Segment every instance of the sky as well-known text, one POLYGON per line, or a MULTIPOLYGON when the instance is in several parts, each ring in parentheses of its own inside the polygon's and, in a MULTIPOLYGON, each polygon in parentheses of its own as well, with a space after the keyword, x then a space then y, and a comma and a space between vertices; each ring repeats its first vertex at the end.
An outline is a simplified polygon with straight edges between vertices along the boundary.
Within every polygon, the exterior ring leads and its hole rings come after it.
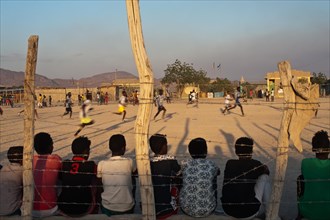
MULTIPOLYGON (((259 1, 183 0, 142 0, 139 4, 145 46, 155 78, 164 77, 164 70, 177 59, 192 65, 197 70, 205 70, 210 78, 227 78, 231 80, 238 80, 243 76, 246 81, 260 81, 264 79, 267 72, 277 71, 277 65, 280 61, 288 60, 294 69, 326 74, 329 78, 330 47, 329 42, 330 0, 316 1, 287 1, 283 0, 271 1, 259 1)), ((0 0, 0 34, 1 68, 17 71, 25 71, 28 38, 32 35, 39 35, 37 68, 36 73, 51 78, 77 79, 107 72, 126 71, 138 76, 130 42, 125 1, 52 0, 36 1, 0 0)))

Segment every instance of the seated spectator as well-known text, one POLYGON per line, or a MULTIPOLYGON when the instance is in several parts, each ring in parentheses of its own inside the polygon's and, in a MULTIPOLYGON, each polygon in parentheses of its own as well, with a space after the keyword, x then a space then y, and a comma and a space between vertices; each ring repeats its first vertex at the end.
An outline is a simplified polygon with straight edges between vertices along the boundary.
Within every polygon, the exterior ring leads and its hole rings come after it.
POLYGON ((316 158, 307 158, 302 160, 301 165, 301 175, 298 179, 298 185, 297 189, 298 197, 298 210, 299 214, 297 219, 302 219, 300 218, 315 220, 313 219, 321 220, 325 220, 330 218, 330 161, 328 157, 330 150, 330 146, 328 133, 322 130, 317 132, 312 139, 312 149, 314 153, 315 151, 316 158))
POLYGON ((22 165, 23 155, 23 146, 13 146, 8 149, 7 153, 7 157, 10 163, 2 168, 0 171, 0 216, 19 215, 21 214, 20 208, 21 208, 23 193, 23 169, 22 165))
POLYGON ((101 209, 102 213, 111 216, 111 215, 128 214, 133 213, 135 205, 133 190, 132 177, 136 172, 136 165, 132 159, 124 157, 125 152, 126 148, 126 141, 124 136, 120 134, 115 134, 110 137, 109 142, 109 147, 113 155, 107 160, 103 160, 99 162, 97 169, 97 177, 102 178, 103 187, 104 191, 101 195, 102 199, 101 205, 101 209))
POLYGON ((188 215, 194 217, 206 217, 213 213, 217 206, 217 177, 220 173, 220 170, 216 164, 210 159, 206 159, 207 153, 207 144, 204 138, 196 138, 190 141, 188 146, 189 152, 192 158, 186 162, 183 163, 182 168, 182 174, 183 182, 182 189, 180 192, 180 205, 183 212, 188 215))
POLYGON ((223 209, 226 215, 228 215, 238 219, 252 219, 257 216, 261 216, 265 215, 265 210, 269 202, 271 191, 269 180, 269 168, 258 160, 252 159, 253 147, 254 141, 250 138, 246 137, 237 138, 235 145, 235 152, 239 159, 234 159, 228 160, 225 167, 221 201, 223 209))
POLYGON ((38 153, 34 155, 33 162, 33 173, 35 186, 34 195, 34 203, 32 212, 32 216, 40 218, 49 216, 57 214, 58 209, 57 202, 57 192, 58 176, 61 169, 62 163, 62 159, 56 154, 52 154, 53 150, 53 141, 49 133, 41 132, 36 134, 34 138, 34 149, 38 153))
POLYGON ((71 148, 74 155, 71 160, 64 160, 62 163, 62 169, 60 173, 60 179, 62 183, 62 190, 60 195, 58 199, 58 203, 59 209, 63 215, 65 215, 73 217, 77 217, 93 213, 96 208, 96 197, 97 187, 96 175, 97 167, 94 161, 88 161, 90 150, 91 141, 86 137, 78 137, 72 142, 72 146, 71 148))
POLYGON ((179 176, 180 166, 174 156, 167 155, 167 149, 168 149, 166 136, 161 134, 154 134, 149 138, 149 142, 151 150, 153 151, 154 155, 150 160, 151 171, 155 202, 156 214, 157 219, 165 219, 178 212, 178 201, 179 189, 178 189, 180 177, 179 176))

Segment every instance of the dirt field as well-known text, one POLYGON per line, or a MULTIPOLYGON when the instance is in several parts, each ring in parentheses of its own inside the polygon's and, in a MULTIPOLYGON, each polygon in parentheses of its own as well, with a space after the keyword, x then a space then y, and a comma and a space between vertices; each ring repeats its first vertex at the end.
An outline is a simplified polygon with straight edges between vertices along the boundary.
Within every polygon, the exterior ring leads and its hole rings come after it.
MULTIPOLYGON (((219 198, 221 195, 223 173, 226 161, 231 158, 235 158, 234 147, 235 140, 242 136, 248 136, 253 138, 255 142, 254 151, 254 158, 268 165, 273 178, 276 157, 276 148, 282 114, 282 99, 267 103, 262 99, 255 99, 244 104, 245 117, 241 116, 239 108, 233 109, 229 115, 223 115, 219 110, 224 104, 224 99, 218 99, 208 99, 200 100, 199 106, 187 105, 185 101, 176 101, 170 104, 165 104, 167 111, 165 119, 161 119, 161 114, 156 120, 150 122, 150 134, 159 133, 166 134, 169 145, 169 154, 175 155, 179 161, 189 158, 187 147, 190 140, 197 137, 204 137, 208 142, 209 156, 219 165, 221 172, 218 180, 219 198)), ((135 140, 134 125, 138 106, 128 105, 127 110, 127 122, 121 122, 121 116, 113 114, 117 109, 117 103, 111 103, 107 105, 93 105, 94 109, 91 113, 91 117, 97 122, 93 125, 86 127, 81 133, 89 138, 92 142, 90 159, 97 162, 109 156, 108 140, 111 135, 118 133, 125 135, 127 143, 127 156, 134 157, 135 140)), ((302 132, 302 140, 304 151, 301 155, 295 149, 290 148, 284 191, 281 202, 280 215, 284 219, 293 219, 297 214, 296 197, 296 185, 295 180, 300 172, 300 161, 306 157, 313 157, 314 155, 311 151, 311 138, 315 132, 322 129, 330 132, 330 98, 322 98, 318 114, 302 132)), ((54 152, 64 159, 71 158, 71 144, 74 138, 74 133, 78 129, 79 121, 78 113, 79 107, 73 106, 73 118, 69 120, 68 116, 61 117, 64 111, 64 107, 59 106, 37 109, 40 117, 35 122, 35 134, 42 131, 50 133, 54 141, 54 152)), ((4 115, 0 116, 0 164, 8 163, 6 156, 7 149, 11 146, 23 144, 23 115, 18 116, 18 112, 24 108, 16 104, 16 108, 3 107, 4 115)), ((153 106, 153 116, 157 109, 153 106)), ((220 203, 217 210, 221 210, 220 203)))

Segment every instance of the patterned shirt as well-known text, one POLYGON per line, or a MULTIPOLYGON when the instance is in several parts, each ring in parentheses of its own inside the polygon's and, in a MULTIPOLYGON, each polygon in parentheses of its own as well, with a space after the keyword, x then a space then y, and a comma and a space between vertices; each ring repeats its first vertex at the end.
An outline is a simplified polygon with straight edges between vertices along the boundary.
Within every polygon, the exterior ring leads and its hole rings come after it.
POLYGON ((181 207, 184 213, 191 216, 196 217, 205 217, 211 214, 215 209, 217 205, 217 177, 220 173, 220 171, 216 164, 212 161, 207 159, 190 159, 187 163, 182 165, 183 186, 180 195, 180 201, 181 207))

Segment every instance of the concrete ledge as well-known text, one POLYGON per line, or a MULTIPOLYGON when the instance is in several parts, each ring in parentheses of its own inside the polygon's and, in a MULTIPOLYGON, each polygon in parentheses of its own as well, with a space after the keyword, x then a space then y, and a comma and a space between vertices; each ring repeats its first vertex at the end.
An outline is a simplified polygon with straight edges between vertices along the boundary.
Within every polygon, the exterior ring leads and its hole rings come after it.
MULTIPOLYGON (((110 217, 109 217, 103 214, 94 214, 92 215, 88 215, 81 217, 79 217, 79 220, 110 220, 108 219, 115 220, 141 220, 143 215, 139 214, 115 215, 110 217)), ((222 215, 216 215, 214 214, 204 218, 194 218, 186 215, 178 214, 179 215, 174 215, 169 218, 166 219, 171 220, 194 220, 198 219, 217 220, 233 220, 234 218, 222 215)), ((62 216, 51 216, 49 217, 42 218, 40 219, 47 220, 57 220, 72 219, 76 219, 62 216)), ((7 220, 5 219, 12 220, 20 220, 23 218, 20 216, 12 216, 10 217, 0 217, 1 220, 7 220)), ((256 218, 252 219, 255 220, 260 220, 262 219, 256 218)), ((39 218, 35 218, 35 219, 39 219, 40 220, 39 218)))

